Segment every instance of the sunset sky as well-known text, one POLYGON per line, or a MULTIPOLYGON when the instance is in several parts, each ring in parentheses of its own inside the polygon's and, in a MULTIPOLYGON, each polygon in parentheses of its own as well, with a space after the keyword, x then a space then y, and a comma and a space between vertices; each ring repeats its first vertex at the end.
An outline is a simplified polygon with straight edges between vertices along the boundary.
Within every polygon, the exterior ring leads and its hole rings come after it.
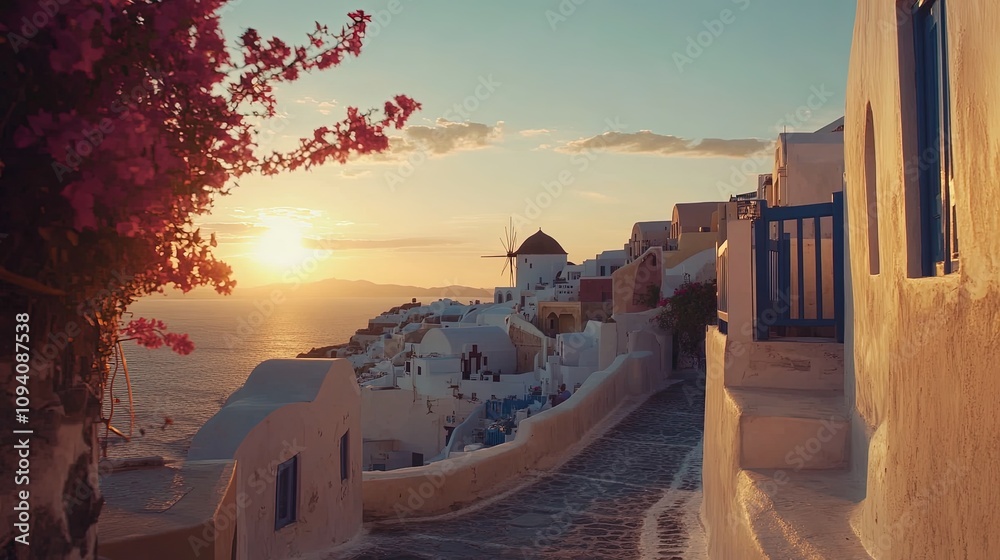
POLYGON ((274 147, 287 147, 317 126, 342 120, 346 106, 376 107, 396 94, 407 94, 424 105, 385 155, 266 179, 248 178, 198 223, 219 235, 218 254, 233 266, 238 283, 247 287, 295 277, 300 282, 330 277, 430 286, 457 284, 486 287, 504 284, 500 259, 480 259, 480 255, 501 253, 500 238, 510 217, 517 221, 519 240, 542 228, 559 241, 577 263, 605 249, 621 249, 635 221, 668 220, 676 202, 721 200, 756 187, 744 174, 771 170, 770 144, 784 125, 790 130, 812 131, 842 116, 855 3, 812 0, 663 0, 600 2, 596 0, 415 1, 235 0, 222 20, 231 42, 247 27, 297 43, 319 22, 340 27, 352 9, 364 9, 375 17, 361 57, 278 90, 284 118, 271 124, 274 147))

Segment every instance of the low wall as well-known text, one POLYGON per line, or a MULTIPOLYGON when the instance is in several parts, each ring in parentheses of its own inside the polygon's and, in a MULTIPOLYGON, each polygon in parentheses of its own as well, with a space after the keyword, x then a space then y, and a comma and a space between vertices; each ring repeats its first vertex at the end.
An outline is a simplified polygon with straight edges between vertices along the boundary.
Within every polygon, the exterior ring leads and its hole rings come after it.
MULTIPOLYGON (((240 506, 237 502, 236 461, 230 461, 188 463, 169 478, 171 482, 191 485, 189 492, 164 512, 136 511, 110 504, 105 506, 99 525, 100 557, 106 560, 130 560, 140 557, 155 560, 171 560, 196 557, 200 560, 227 560, 232 557, 236 515, 240 506)), ((138 470, 130 480, 134 483, 143 481, 144 471, 138 470)), ((149 477, 145 486, 156 484, 149 477)))
POLYGON ((737 506, 741 496, 747 493, 748 489, 740 486, 739 477, 740 436, 739 413, 735 404, 728 396, 726 389, 727 361, 733 360, 733 351, 727 337, 719 332, 717 326, 709 326, 706 337, 706 392, 704 437, 703 496, 701 516, 709 546, 709 557, 721 559, 745 559, 762 558, 763 554, 750 530, 751 524, 743 508, 737 506))
POLYGON ((433 516, 456 510, 509 489, 518 482, 518 478, 532 471, 550 469, 565 458, 565 452, 601 423, 629 397, 646 397, 665 386, 668 373, 658 368, 658 360, 649 352, 636 352, 620 356, 605 370, 592 374, 579 390, 565 403, 520 422, 515 441, 428 465, 389 472, 364 472, 363 487, 364 518, 368 520, 433 516))

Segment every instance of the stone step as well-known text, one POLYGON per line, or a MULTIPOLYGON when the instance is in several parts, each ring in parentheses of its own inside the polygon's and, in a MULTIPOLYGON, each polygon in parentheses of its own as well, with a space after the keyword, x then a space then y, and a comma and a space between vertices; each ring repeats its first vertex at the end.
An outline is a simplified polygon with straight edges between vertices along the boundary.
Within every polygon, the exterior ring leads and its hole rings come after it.
POLYGON ((756 342, 745 346, 746 350, 726 374, 726 386, 806 390, 844 390, 844 345, 828 339, 795 339, 787 338, 776 341, 756 342))
POLYGON ((742 522, 748 523, 765 558, 787 560, 872 560, 850 524, 851 513, 864 497, 864 482, 843 469, 836 470, 791 472, 768 470, 744 470, 740 472, 738 485, 743 517, 742 522))
POLYGON ((733 387, 726 390, 737 410, 739 418, 740 466, 745 469, 782 469, 788 471, 843 468, 848 464, 849 421, 843 394, 838 391, 802 391, 798 390, 733 387))

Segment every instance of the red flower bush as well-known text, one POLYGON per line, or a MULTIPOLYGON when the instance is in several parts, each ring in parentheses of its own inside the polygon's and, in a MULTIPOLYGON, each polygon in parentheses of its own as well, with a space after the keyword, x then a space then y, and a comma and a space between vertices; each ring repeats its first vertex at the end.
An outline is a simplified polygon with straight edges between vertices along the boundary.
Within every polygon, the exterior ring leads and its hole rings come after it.
MULTIPOLYGON (((265 38, 250 28, 239 37, 234 49, 227 47, 218 21, 226 0, 172 0, 168 2, 128 2, 121 0, 76 0, 50 4, 58 13, 42 12, 36 2, 16 2, 0 11, 0 71, 10 79, 0 95, 3 119, 0 123, 0 220, 9 239, 0 248, 3 276, 23 287, 42 285, 51 293, 71 294, 72 305, 99 297, 114 272, 126 270, 127 283, 117 286, 100 323, 107 326, 134 299, 172 286, 186 292, 202 284, 228 294, 235 285, 229 266, 214 257, 215 236, 202 236, 192 219, 209 211, 215 197, 227 194, 239 178, 250 174, 268 175, 333 162, 344 163, 350 156, 387 150, 386 128, 401 128, 420 104, 399 94, 374 111, 348 107, 344 121, 318 127, 290 151, 261 150, 262 122, 277 116, 275 86, 295 80, 305 73, 332 68, 349 56, 359 56, 370 16, 360 11, 348 13, 348 23, 339 31, 318 23, 302 45, 289 44, 277 37, 265 38)), ((136 336, 140 344, 154 340, 136 336)))
POLYGON ((658 305, 661 309, 652 320, 661 328, 677 334, 681 350, 690 353, 698 353, 704 340, 706 325, 715 324, 717 319, 717 284, 714 279, 704 282, 693 282, 686 278, 684 283, 675 290, 673 296, 659 300, 658 305))
MULTIPOLYGON (((96 524, 102 501, 97 480, 96 425, 110 425, 100 409, 109 376, 109 360, 116 342, 125 337, 150 347, 166 346, 185 354, 194 348, 187 336, 168 333, 162 321, 138 319, 122 327, 119 319, 135 299, 172 287, 185 292, 202 285, 227 295, 235 285, 230 267, 215 257, 216 238, 196 228, 193 219, 210 211, 215 198, 229 194, 240 178, 345 161, 352 156, 386 150, 388 128, 401 128, 420 104, 400 94, 365 111, 349 106, 343 120, 318 127, 287 152, 262 148, 270 131, 261 124, 277 116, 276 87, 360 54, 370 16, 354 11, 339 31, 318 23, 299 45, 248 30, 228 45, 219 24, 227 0, 54 0, 40 2, 3 2, 0 12, 0 158, 0 301, 7 332, 13 332, 14 316, 30 331, 31 350, 18 350, 21 365, 30 353, 33 454, 47 460, 33 463, 33 475, 45 483, 32 486, 35 543, 46 558, 96 558, 96 524)), ((13 354, 0 355, 0 383, 13 388, 13 354)), ((4 504, 15 500, 11 485, 0 497, 4 504)))

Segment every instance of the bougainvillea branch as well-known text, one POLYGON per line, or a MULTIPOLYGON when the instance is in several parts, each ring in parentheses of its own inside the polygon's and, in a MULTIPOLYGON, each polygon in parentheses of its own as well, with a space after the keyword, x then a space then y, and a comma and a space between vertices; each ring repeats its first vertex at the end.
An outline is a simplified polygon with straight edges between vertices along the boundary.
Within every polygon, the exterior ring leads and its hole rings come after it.
POLYGON ((306 73, 328 69, 360 53, 370 16, 360 11, 348 13, 348 23, 337 31, 319 23, 300 46, 275 38, 264 39, 250 28, 239 37, 235 54, 227 50, 218 19, 225 0, 173 0, 169 2, 129 2, 122 0, 80 0, 55 4, 59 13, 38 15, 36 3, 24 2, 4 7, 0 21, 0 66, 6 85, 0 99, 4 119, 0 124, 0 206, 9 213, 2 220, 10 238, 0 245, 0 265, 16 276, 89 300, 104 284, 109 270, 132 270, 129 284, 122 287, 112 313, 140 296, 172 286, 186 292, 204 284, 225 295, 235 286, 230 267, 213 256, 214 239, 199 235, 192 218, 209 211, 215 198, 228 192, 236 178, 249 174, 267 175, 334 162, 344 163, 352 156, 387 150, 387 128, 401 128, 421 105, 401 94, 366 112, 348 106, 344 120, 319 127, 290 151, 260 151, 261 119, 276 118, 275 84, 294 81, 306 73))
POLYGON ((154 319, 139 318, 131 321, 121 328, 120 333, 122 337, 119 342, 134 340, 141 346, 152 349, 156 349, 166 345, 174 351, 182 355, 190 354, 194 349, 194 345, 187 335, 167 332, 167 325, 162 321, 154 319))
MULTIPOLYGON (((121 318, 135 299, 173 287, 186 292, 203 285, 226 295, 235 285, 230 267, 215 256, 216 238, 199 232, 194 219, 209 212, 216 198, 229 193, 241 177, 317 166, 387 149, 386 130, 403 126, 420 105, 402 94, 378 101, 365 111, 349 106, 342 117, 306 133, 293 150, 263 150, 267 120, 278 118, 276 88, 308 73, 333 68, 347 57, 360 55, 369 17, 360 11, 351 13, 340 31, 319 24, 297 44, 247 31, 227 46, 219 21, 227 0, 14 0, 0 3, 0 242, 0 309, 17 311, 0 315, 0 325, 13 334, 15 316, 21 331, 30 327, 30 377, 30 405, 25 415, 32 421, 32 554, 41 558, 97 558, 97 520, 103 504, 98 481, 96 434, 111 381, 109 364, 118 340, 130 339, 148 347, 168 347, 182 354, 194 349, 187 335, 170 333, 161 320, 139 318, 122 326, 121 318)), ((0 353, 0 382, 14 388, 12 354, 0 353)), ((0 490, 2 503, 16 503, 12 484, 0 490)), ((10 543, 7 533, 0 529, 0 542, 10 543)))

